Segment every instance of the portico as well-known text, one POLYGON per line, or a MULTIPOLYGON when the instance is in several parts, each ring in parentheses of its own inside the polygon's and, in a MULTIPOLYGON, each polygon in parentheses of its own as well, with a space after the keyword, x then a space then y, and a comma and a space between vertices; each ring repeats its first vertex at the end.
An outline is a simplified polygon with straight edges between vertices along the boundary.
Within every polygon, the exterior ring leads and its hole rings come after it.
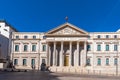
POLYGON ((85 54, 86 50, 85 52, 86 48, 86 42, 84 41, 55 41, 53 42, 48 42, 48 49, 49 47, 48 51, 49 57, 48 56, 49 60, 48 58, 49 64, 51 66, 83 66, 85 65, 86 57, 86 52, 85 54), (84 60, 83 62, 83 58, 84 56, 84 60))
POLYGON ((86 41, 87 39, 88 33, 80 29, 75 26, 68 23, 64 24, 53 30, 48 32, 47 34, 46 32, 47 41, 46 39, 47 44, 48 56, 47 58, 49 67, 50 66, 57 67, 62 67, 64 66, 69 67, 73 66, 71 67, 81 66, 81 67, 86 65, 86 51, 87 45, 86 47, 87 43, 86 41))

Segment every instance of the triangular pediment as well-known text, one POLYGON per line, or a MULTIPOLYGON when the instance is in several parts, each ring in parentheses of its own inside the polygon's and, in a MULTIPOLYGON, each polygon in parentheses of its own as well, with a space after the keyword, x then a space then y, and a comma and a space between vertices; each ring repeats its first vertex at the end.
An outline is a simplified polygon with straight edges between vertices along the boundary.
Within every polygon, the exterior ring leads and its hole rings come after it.
POLYGON ((69 23, 64 23, 66 24, 61 25, 54 29, 46 33, 46 36, 70 36, 75 35, 73 36, 78 36, 83 35, 81 36, 86 35, 84 36, 88 35, 88 32, 85 31, 69 23))

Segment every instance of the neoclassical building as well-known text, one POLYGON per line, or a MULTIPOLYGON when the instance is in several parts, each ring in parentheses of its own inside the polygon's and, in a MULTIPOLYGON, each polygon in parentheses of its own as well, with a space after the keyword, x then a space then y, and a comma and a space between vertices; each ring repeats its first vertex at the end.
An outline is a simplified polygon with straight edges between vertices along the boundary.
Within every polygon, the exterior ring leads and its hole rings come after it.
POLYGON ((67 22, 57 27, 56 28, 44 33, 30 32, 14 32, 12 35, 12 48, 11 59, 13 62, 16 68, 23 69, 32 69, 33 64, 35 67, 35 69, 40 69, 40 67, 41 63, 45 63, 49 66, 52 71, 72 72, 89 71, 93 71, 91 72, 97 71, 95 72, 99 71, 102 73, 107 72, 111 73, 115 73, 120 71, 120 58, 119 60, 120 54, 120 33, 119 29, 117 32, 88 32, 82 29, 78 28, 78 27, 67 22))

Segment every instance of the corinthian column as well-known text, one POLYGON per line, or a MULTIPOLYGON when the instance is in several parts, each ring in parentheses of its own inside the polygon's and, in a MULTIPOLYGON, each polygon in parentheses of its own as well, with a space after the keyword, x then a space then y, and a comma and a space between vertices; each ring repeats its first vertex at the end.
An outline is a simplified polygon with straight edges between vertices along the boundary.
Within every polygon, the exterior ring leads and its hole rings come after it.
POLYGON ((77 48, 76 59, 76 66, 79 66, 79 42, 77 42, 77 48))
POLYGON ((56 42, 54 42, 54 46, 53 57, 53 66, 55 66, 56 62, 56 42))
POLYGON ((86 64, 86 60, 87 50, 87 42, 85 40, 84 45, 84 61, 83 66, 87 65, 86 64))
POLYGON ((60 63, 59 61, 61 67, 62 65, 63 67, 63 42, 61 42, 61 46, 60 57, 60 61, 59 59, 60 63))
POLYGON ((69 66, 71 66, 72 58, 72 42, 70 42, 69 47, 69 66))

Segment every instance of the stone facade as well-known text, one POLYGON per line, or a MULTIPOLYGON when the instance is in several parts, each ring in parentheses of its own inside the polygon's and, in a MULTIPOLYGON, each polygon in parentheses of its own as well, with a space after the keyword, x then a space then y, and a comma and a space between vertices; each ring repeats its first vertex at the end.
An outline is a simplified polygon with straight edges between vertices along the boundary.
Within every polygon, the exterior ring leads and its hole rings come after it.
POLYGON ((120 70, 120 58, 119 60, 120 54, 120 44, 119 46, 120 38, 120 33, 119 31, 115 32, 87 32, 69 23, 65 23, 50 31, 46 33, 42 33, 22 32, 17 32, 13 33, 12 38, 12 53, 11 58, 13 61, 16 68, 22 68, 32 69, 32 65, 34 64, 35 65, 35 69, 40 69, 40 67, 41 63, 45 63, 49 66, 52 71, 70 72, 74 72, 89 71, 93 73, 98 71, 102 72, 101 73, 105 71, 111 73, 118 73, 120 70), (33 45, 35 45, 35 51, 33 51, 33 45), (25 45, 27 45, 27 50, 25 49, 25 45), (32 59, 35 59, 35 62, 32 62, 32 59))

